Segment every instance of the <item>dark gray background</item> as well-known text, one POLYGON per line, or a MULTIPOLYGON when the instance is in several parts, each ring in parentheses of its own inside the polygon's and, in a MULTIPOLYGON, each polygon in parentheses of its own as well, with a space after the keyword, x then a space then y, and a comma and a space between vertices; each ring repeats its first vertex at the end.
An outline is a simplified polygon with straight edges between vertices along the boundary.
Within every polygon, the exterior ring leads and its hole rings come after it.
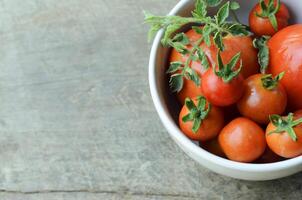
POLYGON ((139 200, 160 199, 177 200, 186 199, 302 199, 302 174, 274 181, 262 182, 254 182, 240 181, 217 175, 201 167, 182 152, 169 137, 156 114, 149 92, 147 76, 148 60, 150 45, 146 43, 147 26, 143 24, 143 9, 159 14, 165 14, 176 4, 177 0, 60 0, 0 0, 0 106, 0 199, 34 200, 39 199, 135 199, 139 200))

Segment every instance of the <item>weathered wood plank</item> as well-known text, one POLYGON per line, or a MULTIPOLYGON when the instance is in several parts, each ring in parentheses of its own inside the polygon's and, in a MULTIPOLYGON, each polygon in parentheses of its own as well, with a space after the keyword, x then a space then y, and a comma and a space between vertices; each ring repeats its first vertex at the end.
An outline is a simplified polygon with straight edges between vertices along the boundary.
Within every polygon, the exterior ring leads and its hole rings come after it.
POLYGON ((161 124, 155 112, 149 93, 147 78, 147 69, 150 44, 146 43, 147 26, 142 25, 142 10, 146 9, 163 15, 178 1, 174 0, 159 1, 129 0, 125 1, 115 0, 69 0, 65 1, 49 0, 24 1, 20 0, 0 0, 0 98, 0 199, 76 199, 192 199, 196 198, 213 199, 301 199, 302 174, 275 181, 263 182, 251 182, 239 181, 217 175, 201 167, 185 155, 171 140, 161 124))

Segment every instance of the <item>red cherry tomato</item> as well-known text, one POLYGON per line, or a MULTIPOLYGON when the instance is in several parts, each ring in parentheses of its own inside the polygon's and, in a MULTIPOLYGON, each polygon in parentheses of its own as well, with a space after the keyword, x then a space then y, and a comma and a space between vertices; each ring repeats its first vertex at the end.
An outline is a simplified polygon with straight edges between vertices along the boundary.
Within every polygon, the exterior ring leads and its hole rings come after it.
MULTIPOLYGON (((257 3, 251 11, 249 15, 249 24, 252 32, 259 36, 266 35, 272 36, 273 35, 280 30, 288 26, 288 21, 290 17, 289 12, 286 6, 282 3, 280 3, 280 7, 278 11, 275 14, 275 15, 277 23, 276 31, 275 29, 272 24, 272 23, 268 17, 263 17, 257 16, 257 14, 255 13, 261 14, 260 15, 264 13, 259 3, 257 3)), ((274 7, 276 8, 276 0, 273 6, 274 7)), ((266 0, 265 2, 267 6, 268 4, 268 0, 266 0)))
POLYGON ((268 41, 268 45, 270 54, 269 72, 273 74, 274 76, 282 72, 286 72, 284 76, 280 82, 285 88, 288 96, 288 100, 289 106, 291 110, 295 110, 302 109, 302 46, 302 27, 301 23, 296 25, 288 26, 277 33, 268 41))
POLYGON ((219 134, 218 139, 220 145, 227 157, 231 160, 242 162, 251 162, 255 160, 261 156, 265 150, 266 146, 264 131, 254 122, 246 118, 241 117, 235 119, 225 126, 219 134))
POLYGON ((209 69, 202 77, 202 86, 201 84, 203 94, 208 100, 208 101, 214 105, 219 106, 228 106, 237 102, 241 97, 243 93, 243 78, 241 74, 240 74, 229 82, 225 83, 223 79, 219 77, 214 73, 212 69, 209 69))
POLYGON ((240 113, 244 116, 251 119, 256 122, 263 124, 267 124, 269 121, 269 116, 273 114, 282 114, 285 110, 287 103, 287 97, 286 92, 283 86, 279 83, 273 82, 273 78, 268 75, 257 74, 250 77, 244 81, 244 93, 241 99, 237 102, 237 106, 240 113), (269 83, 274 84, 274 86, 272 85, 270 86, 274 88, 269 88, 269 83), (268 80, 267 82, 264 80, 268 80), (267 85, 264 84, 267 83, 267 85))

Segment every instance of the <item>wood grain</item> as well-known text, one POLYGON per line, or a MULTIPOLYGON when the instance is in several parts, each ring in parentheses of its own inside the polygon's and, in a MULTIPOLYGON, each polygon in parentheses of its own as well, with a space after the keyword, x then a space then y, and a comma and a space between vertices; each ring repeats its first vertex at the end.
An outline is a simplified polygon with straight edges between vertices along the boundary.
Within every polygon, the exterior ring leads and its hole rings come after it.
POLYGON ((148 27, 143 24, 143 9, 159 14, 166 14, 178 0, 129 0, 125 1, 117 0, 36 0, 32 1, 16 0, 0 0, 0 106, 0 199, 115 199, 169 199, 298 199, 302 199, 302 173, 280 180, 264 182, 252 182, 240 181, 217 175, 203 168, 189 158, 174 144, 161 124, 153 107, 149 92, 147 77, 148 60, 150 45, 146 41, 148 27))

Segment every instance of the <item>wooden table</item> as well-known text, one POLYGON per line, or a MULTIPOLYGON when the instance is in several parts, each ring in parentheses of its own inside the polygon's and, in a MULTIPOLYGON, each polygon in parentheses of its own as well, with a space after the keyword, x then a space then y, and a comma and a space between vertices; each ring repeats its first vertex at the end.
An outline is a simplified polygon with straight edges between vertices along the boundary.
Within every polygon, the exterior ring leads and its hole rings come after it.
POLYGON ((302 199, 302 173, 280 180, 264 182, 254 182, 240 181, 214 174, 200 166, 183 153, 169 137, 159 120, 150 97, 147 78, 148 59, 150 46, 146 41, 148 27, 143 24, 143 9, 159 14, 166 14, 178 0, 63 0, 0 0, 0 95, 0 200, 30 200, 43 199, 47 200, 60 199, 74 200, 87 199, 135 199, 140 200, 161 199, 166 200, 201 199, 272 199, 302 199))

